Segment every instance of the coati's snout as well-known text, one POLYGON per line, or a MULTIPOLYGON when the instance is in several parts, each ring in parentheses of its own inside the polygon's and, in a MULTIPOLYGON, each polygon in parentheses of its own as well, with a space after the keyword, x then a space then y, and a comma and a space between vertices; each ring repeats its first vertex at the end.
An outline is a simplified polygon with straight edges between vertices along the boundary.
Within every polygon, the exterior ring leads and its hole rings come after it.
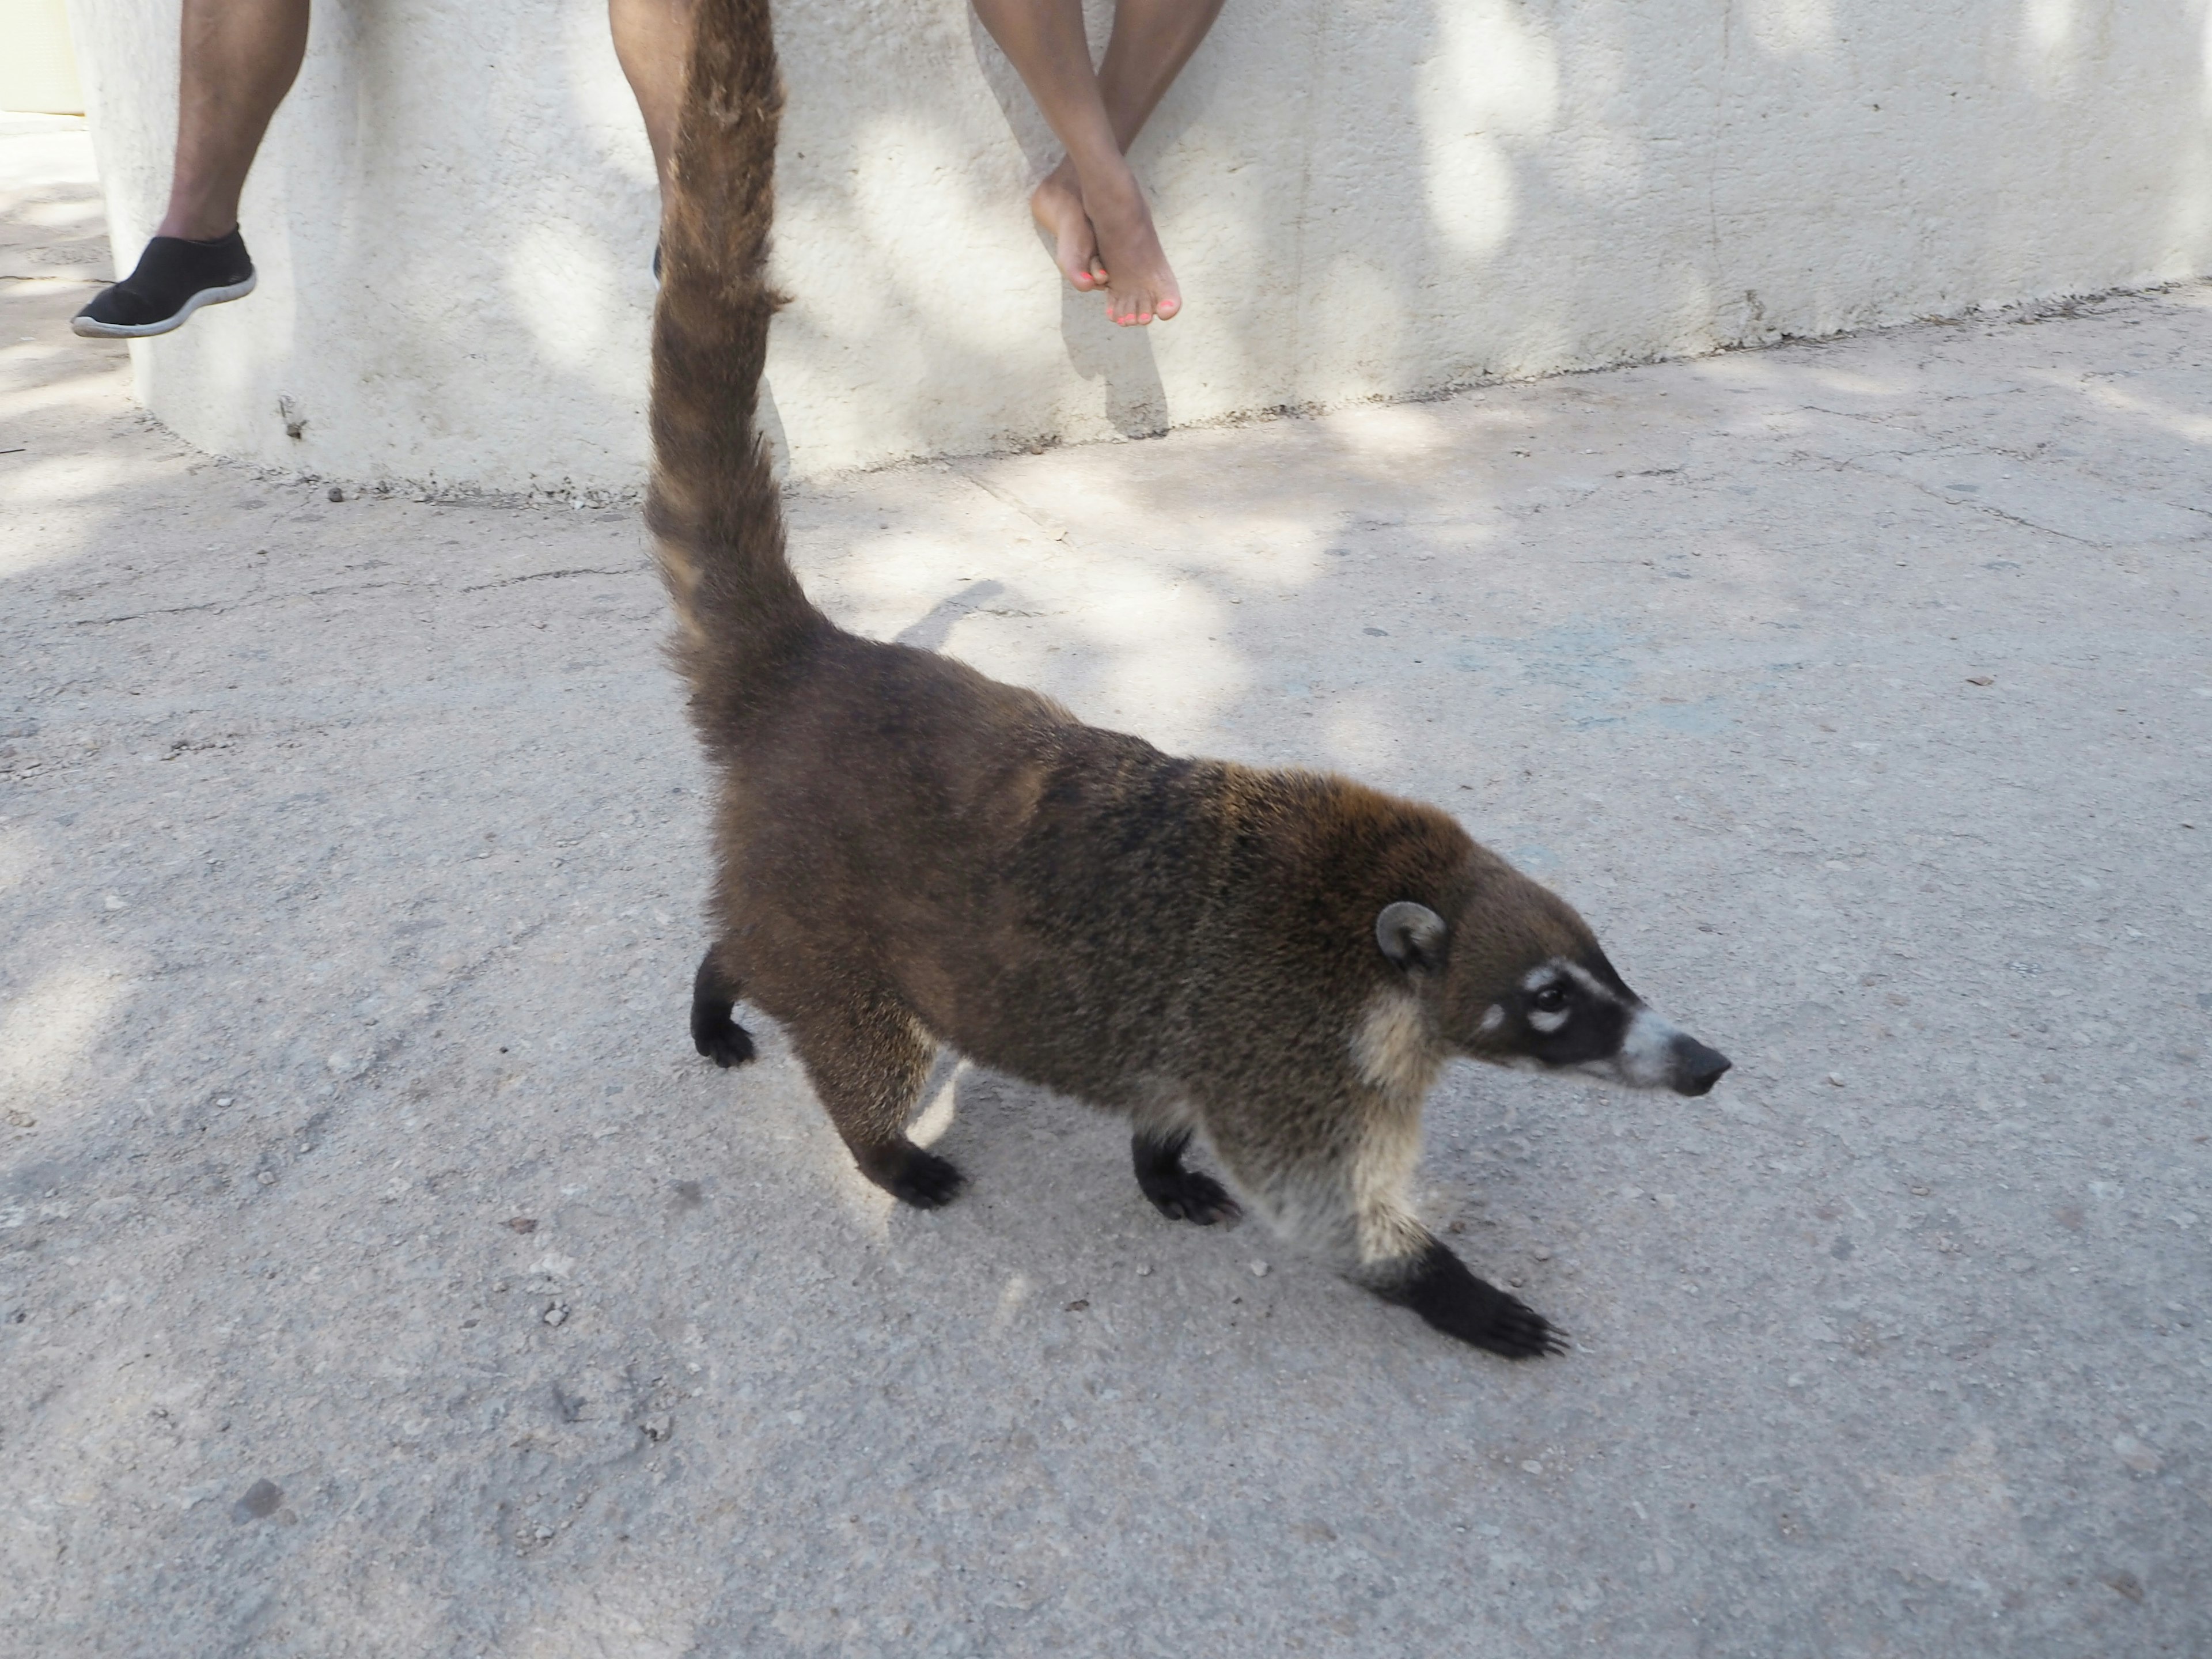
POLYGON ((1578 1072, 1638 1089, 1664 1088, 1686 1096, 1704 1096, 1731 1066, 1730 1060, 1651 1010, 1622 981, 1577 915, 1547 890, 1528 882, 1514 904, 1471 904, 1455 927, 1426 906, 1404 902, 1387 905, 1376 920, 1375 937, 1386 958, 1425 987, 1450 1048, 1473 1059, 1518 1068, 1578 1072))

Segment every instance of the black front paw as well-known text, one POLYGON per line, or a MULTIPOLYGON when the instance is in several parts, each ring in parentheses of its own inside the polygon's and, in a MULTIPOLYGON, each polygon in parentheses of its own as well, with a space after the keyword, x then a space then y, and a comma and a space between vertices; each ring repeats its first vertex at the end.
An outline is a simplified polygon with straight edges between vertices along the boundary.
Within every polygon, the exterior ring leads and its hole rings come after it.
POLYGON ((1425 1253, 1398 1278, 1373 1287, 1384 1299, 1413 1310, 1434 1328, 1457 1339, 1510 1359, 1525 1359, 1565 1352, 1565 1334, 1516 1297, 1477 1278, 1441 1243, 1432 1239, 1425 1253))
POLYGON ((696 1012, 692 1021, 692 1034, 697 1052, 724 1069, 748 1062, 756 1057, 757 1050, 750 1034, 726 1014, 702 1016, 696 1012))
POLYGON ((1234 1220, 1241 1215, 1241 1207, 1219 1182, 1201 1173, 1178 1169, 1169 1174, 1154 1176, 1140 1182, 1146 1197, 1168 1218, 1188 1221, 1202 1226, 1234 1220))
POLYGON ((880 1172, 869 1170, 870 1176, 901 1201, 921 1209, 933 1209, 949 1204, 964 1183, 964 1178, 956 1164, 917 1147, 908 1146, 896 1163, 880 1172))

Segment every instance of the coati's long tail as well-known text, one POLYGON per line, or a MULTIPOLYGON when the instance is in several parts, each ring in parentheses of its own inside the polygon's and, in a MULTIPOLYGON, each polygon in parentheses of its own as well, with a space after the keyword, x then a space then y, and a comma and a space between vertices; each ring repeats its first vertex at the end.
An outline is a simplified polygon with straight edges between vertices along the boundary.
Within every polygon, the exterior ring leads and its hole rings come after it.
POLYGON ((656 459, 646 509, 661 570, 679 617, 672 653, 690 683, 702 733, 713 743, 725 714, 741 714, 754 689, 810 636, 830 625, 806 600, 787 562, 779 495, 755 419, 770 319, 780 301, 766 285, 776 142, 782 100, 768 0, 700 0, 661 236, 662 284, 653 325, 651 424, 656 459))

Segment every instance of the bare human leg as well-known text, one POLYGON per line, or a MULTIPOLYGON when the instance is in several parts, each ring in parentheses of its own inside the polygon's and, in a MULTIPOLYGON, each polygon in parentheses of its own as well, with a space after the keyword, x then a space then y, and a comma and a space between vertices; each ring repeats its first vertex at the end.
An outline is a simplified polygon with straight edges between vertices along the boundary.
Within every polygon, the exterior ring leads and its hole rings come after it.
POLYGON ((665 200, 678 118, 682 101, 688 50, 692 31, 694 0, 609 0, 610 29, 617 58, 639 105, 652 150, 662 196, 665 200))
MULTIPOLYGON (((1120 150, 1126 154, 1162 97, 1206 35, 1220 10, 1224 0, 1119 0, 1105 55, 1097 70, 1098 88, 1120 150)), ((1033 211, 1048 228, 1082 214, 1082 197, 1072 159, 1064 159, 1032 193, 1033 211)), ((1156 313, 1162 321, 1176 314, 1181 302, 1170 275, 1170 295, 1156 313)), ((1093 240, 1089 219, 1078 219, 1085 242, 1093 240)))
POLYGON ((1032 212, 1055 242, 1055 263, 1080 290, 1107 287, 1109 318, 1125 326, 1175 316, 1182 302, 1140 189, 1121 154, 1208 31, 1222 0, 1120 0, 1105 58, 1093 72, 1079 0, 974 0, 978 16, 1015 65, 1068 155, 1032 195, 1032 212))
POLYGON ((156 235, 211 241, 237 228, 240 193, 269 122, 292 85, 304 57, 309 20, 308 0, 183 0, 179 127, 170 198, 156 235))

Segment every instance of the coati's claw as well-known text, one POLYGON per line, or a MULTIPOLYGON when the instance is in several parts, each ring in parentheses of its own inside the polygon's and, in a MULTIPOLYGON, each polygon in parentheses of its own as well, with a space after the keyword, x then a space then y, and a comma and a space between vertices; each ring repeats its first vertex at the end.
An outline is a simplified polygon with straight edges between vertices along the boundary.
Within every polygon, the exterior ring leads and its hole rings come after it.
POLYGON ((1383 1299, 1411 1309, 1435 1328, 1478 1347, 1510 1359, 1539 1358, 1566 1352, 1565 1334, 1516 1298, 1479 1279, 1441 1243, 1432 1239, 1425 1253, 1396 1279, 1372 1286, 1383 1299))
POLYGON ((693 1028, 694 1044, 700 1054, 713 1060, 718 1067, 727 1069, 756 1059, 757 1048, 749 1033, 725 1014, 716 1024, 695 1019, 693 1028))
POLYGON ((1205 1226, 1222 1222, 1231 1222, 1241 1217, 1241 1207, 1219 1182, 1203 1174, 1180 1169, 1172 1176, 1158 1177, 1144 1187, 1145 1195, 1165 1218, 1205 1226))
POLYGON ((1566 1352, 1568 1347, 1562 1334, 1541 1316, 1509 1295, 1500 1292, 1502 1305, 1492 1311, 1491 1327, 1485 1335, 1465 1339, 1486 1350, 1515 1359, 1549 1357, 1566 1352))
POLYGON ((964 1184, 964 1178, 958 1168, 949 1161, 919 1148, 908 1146, 896 1169, 874 1176, 881 1186, 902 1202, 921 1209, 934 1209, 950 1203, 964 1184))

